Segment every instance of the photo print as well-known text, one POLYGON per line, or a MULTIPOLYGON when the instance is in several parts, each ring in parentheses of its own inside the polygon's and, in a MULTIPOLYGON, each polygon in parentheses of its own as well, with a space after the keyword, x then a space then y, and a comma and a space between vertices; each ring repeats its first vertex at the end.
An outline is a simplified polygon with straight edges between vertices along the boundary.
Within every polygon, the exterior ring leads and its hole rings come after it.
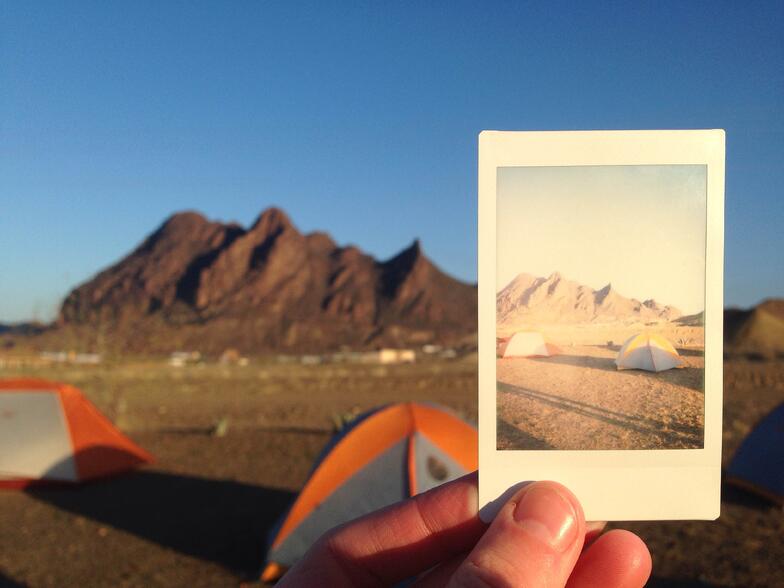
POLYGON ((483 131, 479 138, 478 265, 479 336, 479 516, 488 521, 511 487, 527 481, 550 479, 564 484, 579 497, 588 520, 716 519, 720 509, 722 397, 724 131, 718 130, 675 131, 483 131))
POLYGON ((686 449, 703 447, 704 417, 704 321, 706 208, 706 166, 699 165, 503 167, 497 170, 496 372, 497 384, 497 444, 499 449, 686 449))

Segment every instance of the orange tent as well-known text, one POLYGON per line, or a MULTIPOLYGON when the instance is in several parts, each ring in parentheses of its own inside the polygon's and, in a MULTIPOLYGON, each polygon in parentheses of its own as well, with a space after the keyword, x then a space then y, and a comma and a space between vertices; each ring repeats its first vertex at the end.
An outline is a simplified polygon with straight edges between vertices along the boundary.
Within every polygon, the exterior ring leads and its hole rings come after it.
POLYGON ((267 582, 276 580, 303 555, 314 541, 326 531, 339 524, 427 490, 477 468, 478 437, 476 428, 444 408, 434 405, 415 403, 403 403, 389 405, 361 415, 334 437, 317 461, 309 478, 290 510, 283 518, 273 532, 262 579, 267 582))
POLYGON ((124 435, 83 396, 79 390, 71 386, 39 379, 0 380, 0 483, 0 487, 20 488, 43 482, 78 482, 119 473, 153 460, 151 455, 139 447, 124 435))

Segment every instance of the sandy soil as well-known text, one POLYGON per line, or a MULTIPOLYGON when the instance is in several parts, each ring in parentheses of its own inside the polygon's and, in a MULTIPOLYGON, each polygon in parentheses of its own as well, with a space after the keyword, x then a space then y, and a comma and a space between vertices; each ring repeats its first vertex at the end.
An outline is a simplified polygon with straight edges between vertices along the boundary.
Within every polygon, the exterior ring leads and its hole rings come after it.
POLYGON ((614 362, 618 347, 582 346, 562 347, 563 355, 543 358, 497 358, 498 404, 497 443, 498 449, 656 449, 699 448, 703 446, 704 408, 703 376, 704 360, 700 351, 679 350, 687 367, 655 373, 638 370, 617 370, 614 362))
MULTIPOLYGON (((476 364, 467 361, 396 367, 288 366, 255 365, 233 369, 213 367, 174 370, 153 362, 110 365, 97 369, 53 368, 34 370, 35 375, 68 381, 78 386, 134 439, 155 454, 158 462, 132 475, 69 489, 0 492, 0 587, 97 586, 154 587, 158 586, 235 587, 253 578, 263 558, 266 534, 306 478, 312 462, 329 438, 334 415, 394 400, 430 400, 446 404, 472 419, 476 414, 476 364), (211 427, 224 416, 231 422, 225 438, 210 435, 211 427)), ((642 534, 654 556, 654 576, 649 585, 666 588, 690 588, 779 586, 784 575, 784 512, 741 492, 724 487, 721 519, 714 522, 692 522, 615 524, 642 534)), ((784 362, 751 363, 733 360, 726 368, 725 460, 758 419, 784 398, 784 362)), ((3 370, 2 377, 18 375, 20 371, 3 370)))
MULTIPOLYGON (((26 492, 0 491, 0 586, 65 587, 89 586, 136 587, 177 586, 200 587, 234 586, 257 578, 264 556, 268 531, 290 504, 341 415, 399 400, 437 401, 476 421, 476 363, 457 361, 406 366, 346 366, 252 365, 245 368, 197 367, 176 370, 158 362, 121 364, 95 369, 68 367, 36 370, 31 374, 75 384, 132 438, 156 456, 158 462, 134 474, 72 488, 54 488, 26 492), (210 430, 224 417, 230 423, 225 437, 214 437, 210 430)), ((16 376, 20 372, 4 370, 0 377, 16 376)))

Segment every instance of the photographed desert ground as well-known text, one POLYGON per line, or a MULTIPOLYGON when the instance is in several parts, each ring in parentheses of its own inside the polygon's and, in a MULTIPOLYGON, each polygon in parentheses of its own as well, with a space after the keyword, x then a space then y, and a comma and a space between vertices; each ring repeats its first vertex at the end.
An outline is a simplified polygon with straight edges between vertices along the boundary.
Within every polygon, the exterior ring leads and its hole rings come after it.
POLYGON ((617 449, 673 449, 702 447, 704 423, 703 360, 701 351, 678 350, 688 367, 655 373, 638 370, 617 370, 614 361, 619 347, 581 345, 562 348, 562 355, 544 358, 497 359, 497 425, 498 449, 547 449, 570 450, 617 449))
MULTIPOLYGON (((618 449, 674 449, 702 447, 704 426, 704 348, 695 344, 703 341, 704 328, 663 323, 649 325, 631 323, 626 325, 550 325, 541 329, 548 341, 558 344, 561 354, 550 357, 520 358, 497 358, 497 449, 550 449, 567 450, 618 449), (670 341, 692 343, 687 347, 674 345, 684 363, 684 367, 655 373, 641 370, 618 370, 615 361, 622 343, 631 336, 647 330, 662 334, 670 341)), ((501 338, 497 355, 502 355, 506 339, 501 338)))
MULTIPOLYGON (((469 355, 461 359, 440 360, 400 366, 282 365, 255 359, 246 367, 213 365, 170 368, 164 360, 124 361, 89 367, 5 368, 2 377, 32 375, 73 383, 129 436, 156 456, 157 462, 129 475, 77 487, 0 492, 0 586, 60 587, 65 586, 236 586, 254 581, 263 558, 267 533, 306 479, 310 468, 341 416, 387 402, 409 400, 435 401, 455 409, 468 419, 476 419, 477 357, 469 355), (215 435, 216 424, 226 418, 229 425, 224 436, 215 435)), ((722 516, 717 522, 671 522, 616 524, 641 534, 654 554, 653 587, 775 586, 784 575, 784 512, 726 486, 723 491, 722 516)), ((756 421, 784 398, 784 361, 731 360, 725 366, 724 463, 756 421)))
POLYGON ((678 309, 649 300, 642 302, 625 297, 608 286, 597 291, 555 273, 548 277, 536 277, 522 273, 498 294, 497 357, 496 363, 497 447, 503 450, 542 450, 686 449, 703 447, 704 426, 704 329, 701 316, 683 316, 678 309), (683 362, 682 367, 656 373, 634 369, 618 370, 614 360, 625 340, 641 333, 655 333, 662 336, 676 348, 683 362), (541 334, 546 343, 558 346, 559 354, 547 357, 503 357, 511 336, 520 331, 533 331, 541 334))

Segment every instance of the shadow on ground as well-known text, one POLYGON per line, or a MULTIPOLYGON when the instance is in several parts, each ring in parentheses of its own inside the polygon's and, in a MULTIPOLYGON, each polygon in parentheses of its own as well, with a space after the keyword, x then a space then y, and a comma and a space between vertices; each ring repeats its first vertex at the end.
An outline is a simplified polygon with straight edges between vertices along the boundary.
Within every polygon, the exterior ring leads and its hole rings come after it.
POLYGON ((9 578, 0 571, 0 588, 23 588, 24 584, 20 584, 9 578))
POLYGON ((507 449, 546 450, 555 449, 555 447, 543 440, 533 436, 525 432, 511 424, 499 418, 497 422, 497 429, 496 433, 497 443, 497 449, 501 450, 507 449))
POLYGON ((227 480, 219 480, 149 471, 142 471, 130 475, 71 487, 34 488, 26 492, 33 498, 74 514, 94 520, 189 556, 217 563, 230 570, 248 573, 259 569, 263 561, 268 532, 291 502, 294 493, 283 490, 263 487, 227 480))
POLYGON ((663 578, 651 577, 646 586, 646 588, 718 588, 718 585, 708 583, 698 580, 675 580, 663 578))
POLYGON ((618 370, 613 358, 608 358, 578 355, 570 355, 564 354, 550 357, 537 357, 514 359, 510 361, 534 361, 552 364, 566 365, 609 372, 622 373, 626 375, 647 379, 655 379, 690 388, 700 393, 704 393, 704 372, 703 368, 686 367, 658 372, 651 372, 643 370, 630 369, 618 370))
POLYGON ((722 502, 740 506, 754 510, 765 511, 776 508, 772 502, 746 489, 737 486, 724 480, 722 484, 721 497, 722 502))
MULTIPOLYGON (((698 448, 703 446, 703 432, 701 428, 677 423, 665 423, 649 417, 628 414, 572 399, 505 383, 497 382, 497 392, 502 392, 525 398, 537 403, 545 405, 583 417, 591 419, 657 438, 663 448, 698 448)), ((515 449, 536 449, 541 447, 529 447, 525 445, 526 439, 522 438, 522 446, 514 446, 515 449)), ((499 424, 498 436, 501 437, 501 424, 499 424)), ((525 435, 529 439, 533 439, 538 442, 535 438, 525 435)), ((629 448, 640 449, 639 447, 629 448)))

